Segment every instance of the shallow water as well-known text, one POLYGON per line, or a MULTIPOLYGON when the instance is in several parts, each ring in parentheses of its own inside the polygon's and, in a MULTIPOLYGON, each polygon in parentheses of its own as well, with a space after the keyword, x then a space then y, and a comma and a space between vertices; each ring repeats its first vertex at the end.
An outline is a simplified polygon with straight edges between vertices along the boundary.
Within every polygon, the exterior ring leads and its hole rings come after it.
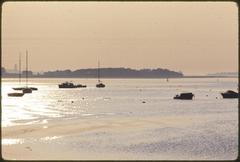
MULTIPOLYGON (((171 159, 175 160, 198 159, 233 159, 237 158, 238 150, 238 99, 222 99, 220 93, 230 89, 237 91, 238 82, 237 78, 201 78, 169 79, 169 83, 164 79, 102 79, 107 88, 95 88, 96 79, 64 79, 29 79, 29 86, 33 86, 39 89, 31 94, 26 94, 22 97, 8 97, 6 93, 13 92, 11 88, 19 86, 18 79, 2 79, 2 122, 4 146, 14 146, 14 143, 6 144, 6 141, 19 141, 26 144, 38 147, 50 148, 52 146, 56 147, 59 153, 63 152, 67 155, 69 153, 68 159, 145 159, 162 160, 171 159), (71 80, 77 84, 86 84, 88 88, 66 89, 59 89, 57 85, 62 82, 71 80), (182 92, 193 92, 196 97, 191 101, 173 100, 173 96, 182 92), (10 129, 20 129, 26 125, 29 130, 33 130, 28 133, 18 135, 9 133, 10 129), (41 125, 42 131, 38 129, 35 131, 35 127, 41 125)), ((61 159, 61 156, 55 155, 53 158, 51 153, 44 159, 61 159)))

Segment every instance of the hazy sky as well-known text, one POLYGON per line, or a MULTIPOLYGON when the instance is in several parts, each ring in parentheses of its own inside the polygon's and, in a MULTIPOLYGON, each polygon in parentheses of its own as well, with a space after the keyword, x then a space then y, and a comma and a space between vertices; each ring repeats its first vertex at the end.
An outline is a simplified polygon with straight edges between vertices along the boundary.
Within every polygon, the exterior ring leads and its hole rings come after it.
MULTIPOLYGON (((31 71, 43 71, 61 69, 61 70, 68 69, 75 70, 81 68, 92 68, 97 66, 98 58, 101 63, 101 67, 127 67, 139 69, 142 68, 167 68, 171 70, 180 71, 187 75, 197 74, 204 74, 218 72, 236 72, 238 69, 238 11, 237 4, 233 2, 5 2, 2 7, 2 65, 7 68, 13 69, 14 65, 18 63, 19 52, 24 60, 26 48, 29 52, 29 66, 31 71)), ((25 60, 22 61, 22 68, 25 68, 25 60)))

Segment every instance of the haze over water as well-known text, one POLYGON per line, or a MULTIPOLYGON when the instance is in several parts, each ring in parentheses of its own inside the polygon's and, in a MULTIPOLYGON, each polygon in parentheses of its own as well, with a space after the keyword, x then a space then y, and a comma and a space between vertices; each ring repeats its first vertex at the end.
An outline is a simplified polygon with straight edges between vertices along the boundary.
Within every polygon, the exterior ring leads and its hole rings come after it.
POLYGON ((169 79, 169 83, 164 79, 102 79, 107 88, 99 89, 95 87, 96 79, 50 79, 41 79, 29 79, 29 86, 37 87, 39 90, 19 98, 11 98, 7 96, 12 87, 18 86, 18 79, 2 79, 2 154, 4 158, 9 159, 102 159, 131 159, 164 160, 168 159, 177 160, 188 160, 186 159, 199 160, 205 159, 212 160, 227 159, 229 160, 237 158, 238 150, 238 99, 222 99, 220 93, 230 89, 237 91, 238 78, 221 78, 169 79), (56 86, 62 82, 71 80, 75 83, 87 84, 88 88, 66 89, 60 89, 56 86), (173 96, 182 92, 193 92, 196 97, 191 101, 173 100, 173 96))
POLYGON ((124 67, 136 69, 147 68, 164 68, 176 71, 181 71, 186 75, 205 75, 209 73, 224 72, 238 72, 238 7, 237 3, 231 2, 5 2, 2 7, 2 65, 8 69, 13 69, 14 65, 18 63, 18 57, 19 53, 25 54, 26 49, 29 53, 29 70, 38 72, 42 71, 71 69, 72 70, 97 67, 97 61, 101 60, 101 67, 124 67))

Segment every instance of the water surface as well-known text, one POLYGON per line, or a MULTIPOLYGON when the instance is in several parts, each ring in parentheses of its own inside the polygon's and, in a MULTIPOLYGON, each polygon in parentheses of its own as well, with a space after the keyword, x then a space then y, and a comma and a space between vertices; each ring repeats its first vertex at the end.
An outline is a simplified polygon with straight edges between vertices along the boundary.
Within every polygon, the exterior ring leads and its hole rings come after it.
MULTIPOLYGON (((107 88, 95 88, 96 79, 45 79, 29 79, 29 86, 33 86, 39 89, 31 94, 26 94, 22 97, 8 97, 6 93, 13 92, 12 87, 19 86, 18 79, 2 79, 2 124, 3 130, 4 146, 8 146, 6 141, 10 141, 11 145, 26 143, 38 144, 39 147, 48 147, 52 144, 62 152, 61 147, 69 148, 69 152, 72 153, 69 159, 149 159, 162 160, 171 159, 175 160, 196 159, 234 159, 237 157, 238 143, 238 99, 222 99, 220 93, 230 89, 237 91, 237 78, 199 78, 169 79, 169 83, 164 79, 102 79, 107 88), (12 128, 16 129, 26 127, 34 131, 37 125, 41 125, 42 131, 38 130, 36 134, 20 135, 11 135, 8 130, 12 128), (71 80, 77 84, 86 84, 88 88, 66 89, 59 89, 57 85, 62 82, 71 80), (174 95, 183 92, 191 92, 195 94, 195 98, 191 101, 173 100, 174 95), (86 156, 76 156, 81 152, 86 156), (40 141, 52 141, 44 143, 40 141), (64 132, 65 128, 69 133, 64 132)), ((51 159, 51 153, 48 158, 51 159)))

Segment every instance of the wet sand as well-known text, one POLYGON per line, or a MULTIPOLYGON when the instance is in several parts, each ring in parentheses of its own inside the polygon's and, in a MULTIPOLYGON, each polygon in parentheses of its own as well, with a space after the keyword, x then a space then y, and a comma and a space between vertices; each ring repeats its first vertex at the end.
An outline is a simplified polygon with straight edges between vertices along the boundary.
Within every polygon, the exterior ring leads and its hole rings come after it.
POLYGON ((215 114, 201 115, 198 116, 160 116, 136 118, 138 117, 93 118, 60 120, 48 121, 44 120, 34 124, 3 127, 2 132, 3 143, 2 148, 2 155, 4 159, 13 160, 11 159, 24 160, 102 160, 123 160, 132 159, 159 160, 194 159, 235 159, 237 156, 235 141, 237 137, 237 131, 233 128, 237 126, 235 119, 232 119, 231 115, 225 115, 224 120, 215 114))

